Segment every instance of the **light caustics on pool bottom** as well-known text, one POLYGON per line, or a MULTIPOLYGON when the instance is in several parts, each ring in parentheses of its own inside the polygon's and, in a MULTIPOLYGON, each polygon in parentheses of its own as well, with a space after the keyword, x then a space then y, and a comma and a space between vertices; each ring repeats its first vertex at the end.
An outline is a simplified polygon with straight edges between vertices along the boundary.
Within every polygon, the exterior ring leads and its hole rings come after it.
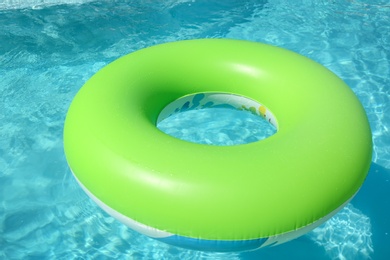
POLYGON ((29 8, 42 8, 53 5, 66 4, 81 4, 91 2, 97 0, 0 0, 0 9, 8 9, 29 8))
MULTIPOLYGON (((244 15, 242 9, 214 11, 226 18, 214 17, 203 8, 211 9, 201 1, 167 1, 163 8, 130 9, 119 0, 112 7, 108 4, 77 6, 58 6, 45 9, 42 1, 0 0, 0 9, 21 8, 18 4, 35 2, 30 7, 39 5, 40 10, 18 10, 0 14, 1 23, 0 68, 2 79, 0 83, 0 118, 4 124, 0 125, 0 193, 3 200, 0 206, 0 259, 5 251, 13 259, 22 259, 32 255, 38 256, 71 258, 89 255, 93 257, 133 255, 135 259, 146 257, 150 259, 170 259, 173 255, 180 259, 199 259, 203 257, 218 259, 239 259, 242 255, 232 254, 205 254, 168 247, 133 232, 106 215, 86 197, 72 178, 63 156, 62 145, 62 126, 67 107, 80 86, 100 68, 112 60, 129 52, 158 43, 189 38, 210 37, 229 37, 269 43, 294 50, 319 62, 335 72, 350 85, 364 105, 372 125, 375 147, 373 160, 385 168, 390 166, 388 130, 390 121, 388 83, 389 64, 388 60, 389 30, 388 8, 381 7, 386 1, 350 1, 340 2, 318 1, 313 6, 309 0, 300 5, 286 1, 268 1, 267 8, 249 8, 244 15), (153 16, 145 15, 144 10, 153 12, 153 16), (201 20, 204 13, 208 13, 207 19, 201 20), (144 21, 142 26, 133 21, 144 21)), ((367 259, 369 255, 376 259, 377 245, 385 242, 377 240, 378 230, 371 230, 377 220, 353 202, 325 224, 305 236, 325 250, 330 259, 367 259)), ((381 197, 369 197, 373 204, 381 204, 381 197)), ((228 134, 224 134, 213 141, 225 142, 228 134)), ((306 241, 298 246, 297 250, 307 250, 306 241)), ((240 131, 246 134, 246 129, 240 127, 240 131)), ((385 204, 382 213, 388 210, 385 204)))

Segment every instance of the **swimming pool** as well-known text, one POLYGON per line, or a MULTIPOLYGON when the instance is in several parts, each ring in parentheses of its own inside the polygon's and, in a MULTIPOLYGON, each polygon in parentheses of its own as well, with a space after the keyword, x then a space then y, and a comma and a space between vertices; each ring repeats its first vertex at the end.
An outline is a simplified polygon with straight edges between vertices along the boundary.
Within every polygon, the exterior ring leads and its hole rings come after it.
POLYGON ((390 255, 390 158, 390 90, 390 2, 377 0, 367 1, 244 1, 198 1, 172 0, 155 3, 149 0, 137 1, 63 1, 57 0, 35 1, 0 0, 0 181, 0 259, 101 259, 105 258, 138 259, 332 259, 387 259, 390 255), (229 254, 196 252, 165 245, 133 232, 110 217, 93 204, 76 183, 69 170, 63 153, 62 136, 64 118, 72 98, 85 81, 104 65, 123 55, 141 48, 164 42, 205 37, 224 37, 269 43, 295 51, 319 62, 340 76, 358 96, 367 112, 373 132, 374 148, 373 163, 367 180, 359 193, 349 205, 327 223, 301 238, 277 247, 251 252, 229 254), (67 2, 72 4, 54 5, 67 2))

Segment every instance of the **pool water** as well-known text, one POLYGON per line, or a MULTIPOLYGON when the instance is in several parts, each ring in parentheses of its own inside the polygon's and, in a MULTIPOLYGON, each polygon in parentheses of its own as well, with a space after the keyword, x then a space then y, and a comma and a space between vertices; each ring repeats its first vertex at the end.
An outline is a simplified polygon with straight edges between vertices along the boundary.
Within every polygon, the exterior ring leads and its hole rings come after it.
MULTIPOLYGON (((390 2, 385 0, 349 1, 301 0, 293 1, 223 0, 111 1, 73 0, 0 0, 0 259, 260 259, 390 259, 390 20, 390 2), (267 43, 293 50, 322 64, 343 79, 357 95, 366 110, 373 133, 374 150, 371 169, 366 181, 358 194, 343 210, 323 225, 302 237, 282 245, 252 252, 232 253, 210 253, 187 250, 163 244, 132 231, 106 214, 92 202, 78 186, 67 165, 63 151, 62 135, 64 118, 71 101, 84 82, 105 65, 119 57, 139 49, 159 43, 195 38, 235 38, 267 43)), ((241 138, 235 133, 227 132, 228 139, 241 138)), ((214 118, 210 113, 206 118, 214 118)))

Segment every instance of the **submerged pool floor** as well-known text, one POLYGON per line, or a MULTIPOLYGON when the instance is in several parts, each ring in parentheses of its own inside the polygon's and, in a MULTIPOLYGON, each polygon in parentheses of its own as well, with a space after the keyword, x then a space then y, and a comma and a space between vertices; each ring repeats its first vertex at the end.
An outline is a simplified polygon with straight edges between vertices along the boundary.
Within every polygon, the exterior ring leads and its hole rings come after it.
POLYGON ((98 259, 103 258, 132 259, 390 259, 390 253, 390 140, 390 7, 387 1, 260 1, 252 0, 240 1, 172 0, 155 3, 151 1, 76 1, 71 4, 51 5, 60 1, 26 1, 22 9, 16 0, 0 1, 0 253, 0 259, 98 259), (195 38, 232 38, 268 43, 295 51, 320 63, 334 72, 346 82, 356 94, 366 110, 372 130, 374 146, 373 162, 367 180, 358 194, 341 212, 320 227, 300 238, 280 246, 252 252, 234 253, 209 253, 186 250, 162 244, 130 230, 103 212, 87 197, 74 180, 64 157, 62 138, 64 118, 71 101, 84 82, 105 65, 119 57, 139 49, 159 43, 195 38))

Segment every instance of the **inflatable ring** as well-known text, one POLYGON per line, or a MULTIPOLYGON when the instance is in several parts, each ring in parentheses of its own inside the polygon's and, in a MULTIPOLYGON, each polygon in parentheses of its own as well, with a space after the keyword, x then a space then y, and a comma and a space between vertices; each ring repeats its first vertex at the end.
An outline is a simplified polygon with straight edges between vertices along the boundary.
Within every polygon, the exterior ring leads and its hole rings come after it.
POLYGON ((370 128, 363 108, 349 87, 330 71, 313 61, 290 51, 263 44, 237 40, 217 39, 200 39, 163 44, 141 50, 120 58, 99 71, 82 87, 69 108, 64 127, 64 144, 67 160, 74 175, 87 194, 107 212, 135 230, 164 242, 194 249, 218 251, 249 250, 282 243, 304 234, 327 220, 351 200, 363 183, 371 163, 372 145, 370 128), (216 94, 229 104, 229 95, 236 97, 233 106, 245 107, 262 115, 274 122, 278 132, 263 140, 243 145, 217 146, 192 143, 177 139, 162 132, 156 126, 161 110, 164 118, 184 104, 173 105, 175 100, 187 97, 186 106, 202 106, 203 93, 207 98, 216 94))

